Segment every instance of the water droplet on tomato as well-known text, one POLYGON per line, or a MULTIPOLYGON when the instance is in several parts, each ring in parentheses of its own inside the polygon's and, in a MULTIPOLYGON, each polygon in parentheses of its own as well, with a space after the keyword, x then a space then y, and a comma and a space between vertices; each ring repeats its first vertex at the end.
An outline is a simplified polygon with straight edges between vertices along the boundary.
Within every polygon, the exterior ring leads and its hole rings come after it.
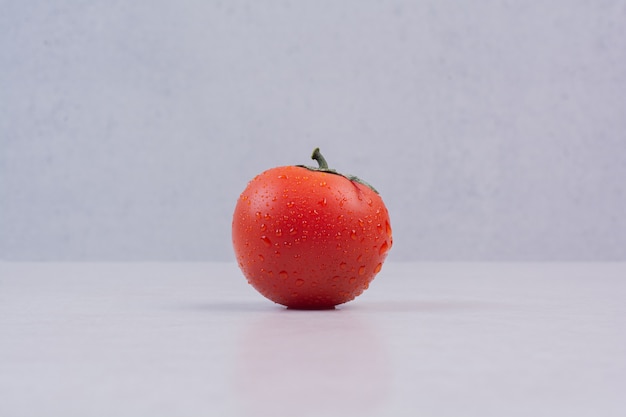
POLYGON ((385 241, 381 246, 379 250, 379 255, 383 255, 388 251, 389 247, 387 242, 385 241))
POLYGON ((352 230, 350 234, 351 239, 353 240, 357 240, 357 234, 356 230, 352 230))
POLYGON ((361 253, 357 258, 357 260, 356 258, 357 262, 361 262, 361 261, 363 257, 363 256, 361 253))
POLYGON ((298 279, 295 281, 295 285, 299 287, 303 285, 305 281, 302 279, 298 279))
POLYGON ((382 233, 383 229, 382 225, 380 223, 376 225, 378 232, 378 233, 382 233))
POLYGON ((327 199, 325 198, 321 199, 323 200, 318 201, 318 205, 319 204, 323 206, 326 206, 327 204, 327 199))
POLYGON ((327 184, 327 182, 325 181, 321 181, 320 184, 321 187, 325 187, 327 184))
POLYGON ((351 284, 355 284, 357 280, 357 278, 355 277, 350 277, 349 279, 349 283, 351 284))
POLYGON ((389 222, 386 222, 386 232, 389 237, 393 236, 392 235, 392 230, 390 225, 389 222))
POLYGON ((255 215, 257 219, 261 219, 262 213, 259 211, 258 210, 255 214, 255 215))
POLYGON ((280 278, 285 280, 288 279, 288 275, 289 276, 287 272, 283 270, 279 272, 279 276, 280 278))
POLYGON ((287 175, 281 174, 280 176, 279 174, 277 178, 280 179, 288 179, 288 176, 287 175))
POLYGON ((269 247, 273 244, 272 243, 270 239, 266 236, 264 235, 260 237, 262 238, 261 239, 266 246, 269 247))
POLYGON ((295 202, 291 201, 287 203, 287 207, 290 208, 292 208, 295 204, 295 202))
POLYGON ((289 233, 291 235, 295 235, 297 234, 297 230, 294 228, 290 228, 289 233))
POLYGON ((280 251, 275 251, 274 253, 276 257, 280 257, 281 255, 280 251))
POLYGON ((275 232, 276 236, 278 237, 282 236, 282 231, 279 227, 279 229, 276 229, 275 232))
POLYGON ((264 256, 260 254, 259 253, 258 257, 261 262, 265 261, 264 260, 264 256))
POLYGON ((374 273, 376 273, 376 274, 380 272, 382 268, 382 263, 378 263, 374 269, 374 273))
POLYGON ((360 266, 358 271, 359 275, 363 275, 365 274, 365 270, 366 270, 365 266, 360 266))
POLYGON ((260 230, 264 232, 265 230, 266 232, 267 226, 265 224, 261 224, 260 226, 260 230))
POLYGON ((347 268, 347 264, 345 262, 341 262, 339 266, 342 271, 345 271, 347 268))

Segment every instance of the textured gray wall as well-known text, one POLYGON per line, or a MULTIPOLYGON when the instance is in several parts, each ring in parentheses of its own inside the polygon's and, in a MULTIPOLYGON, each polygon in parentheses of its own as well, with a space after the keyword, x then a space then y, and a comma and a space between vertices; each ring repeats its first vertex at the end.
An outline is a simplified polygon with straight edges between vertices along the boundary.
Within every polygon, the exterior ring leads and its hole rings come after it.
POLYGON ((319 145, 333 167, 366 179, 380 189, 392 216, 395 243, 390 260, 626 260, 626 1, 264 1, 55 1, 41 2, 2 2, 0 21, 0 260, 234 260, 230 244, 230 221, 236 198, 252 176, 272 166, 305 163, 314 147, 319 145))

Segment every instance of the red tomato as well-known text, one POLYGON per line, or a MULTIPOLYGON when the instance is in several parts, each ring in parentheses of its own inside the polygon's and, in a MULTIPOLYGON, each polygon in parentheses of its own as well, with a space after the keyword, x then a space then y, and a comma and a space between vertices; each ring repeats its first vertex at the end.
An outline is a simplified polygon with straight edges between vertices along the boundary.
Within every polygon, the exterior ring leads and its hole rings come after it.
POLYGON ((361 294, 380 271, 392 243, 392 233, 388 212, 380 196, 372 187, 355 177, 342 175, 329 168, 317 148, 312 156, 321 167, 285 166, 270 169, 253 178, 240 196, 235 209, 232 226, 233 245, 239 266, 250 284, 268 299, 291 308, 304 309, 327 309, 349 301, 361 294))

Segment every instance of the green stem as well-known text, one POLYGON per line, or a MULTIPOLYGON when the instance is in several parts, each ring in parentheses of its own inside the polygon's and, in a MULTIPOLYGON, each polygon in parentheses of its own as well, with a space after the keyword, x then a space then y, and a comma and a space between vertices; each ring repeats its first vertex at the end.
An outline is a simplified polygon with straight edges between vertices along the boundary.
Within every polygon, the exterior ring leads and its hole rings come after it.
POLYGON ((320 148, 315 148, 311 157, 314 160, 318 162, 319 166, 318 168, 324 170, 328 170, 329 168, 328 164, 324 157, 322 155, 319 149, 320 148))
POLYGON ((339 173, 335 170, 329 168, 327 162, 320 152, 319 148, 315 148, 311 157, 311 158, 319 163, 319 167, 313 167, 302 165, 297 165, 298 167, 305 168, 312 171, 323 172, 331 174, 343 176, 345 178, 353 182, 356 182, 364 185, 368 187, 378 194, 378 191, 370 184, 353 175, 347 175, 339 173))

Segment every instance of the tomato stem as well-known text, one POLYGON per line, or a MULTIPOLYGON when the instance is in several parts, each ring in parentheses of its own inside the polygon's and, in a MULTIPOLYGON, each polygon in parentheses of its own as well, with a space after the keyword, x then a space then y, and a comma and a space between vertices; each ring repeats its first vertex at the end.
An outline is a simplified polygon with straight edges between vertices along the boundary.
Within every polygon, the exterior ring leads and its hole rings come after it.
POLYGON ((318 168, 322 170, 328 170, 329 168, 327 161, 325 159, 321 153, 319 148, 315 148, 311 157, 314 160, 318 162, 319 166, 318 168))
POLYGON ((324 172, 328 173, 342 176, 353 182, 359 183, 364 185, 368 187, 378 194, 378 191, 370 184, 362 180, 358 177, 352 175, 348 175, 342 174, 333 169, 330 169, 327 162, 320 152, 319 148, 315 148, 311 157, 314 160, 318 162, 319 167, 313 167, 302 165, 296 165, 299 167, 305 168, 313 171, 324 172))

